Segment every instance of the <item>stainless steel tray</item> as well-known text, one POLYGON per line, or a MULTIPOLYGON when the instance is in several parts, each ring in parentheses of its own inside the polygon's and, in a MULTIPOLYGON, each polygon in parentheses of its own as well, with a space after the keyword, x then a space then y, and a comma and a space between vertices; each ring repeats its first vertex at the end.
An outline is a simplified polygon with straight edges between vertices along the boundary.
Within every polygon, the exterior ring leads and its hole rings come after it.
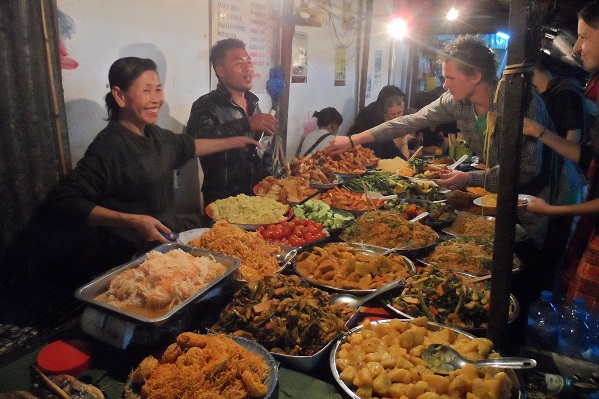
POLYGON ((180 249, 196 257, 205 256, 211 256, 218 262, 225 266, 226 271, 203 287, 197 292, 162 315, 155 317, 146 317, 132 310, 124 309, 115 306, 95 298, 107 291, 113 279, 125 270, 139 266, 146 260, 147 253, 121 266, 115 268, 77 289, 74 294, 76 298, 93 306, 108 310, 113 313, 119 314, 143 323, 162 324, 175 314, 191 303, 195 302, 206 295, 224 279, 240 267, 240 261, 234 258, 222 255, 209 251, 175 242, 175 243, 162 244, 153 250, 164 253, 177 249, 180 249))
MULTIPOLYGON (((366 295, 376 290, 374 289, 346 289, 320 283, 302 273, 294 263, 294 272, 310 284, 323 290, 332 293, 347 293, 359 296, 362 295, 366 295)), ((348 245, 355 248, 357 253, 373 256, 388 253, 387 249, 381 247, 364 244, 354 243, 345 243, 348 245)), ((406 265, 408 272, 412 274, 416 273, 416 268, 411 259, 403 255, 400 255, 406 265)))
MULTIPOLYGON (((356 334, 362 330, 363 324, 347 332, 339 339, 335 343, 331 349, 329 359, 329 366, 334 378, 341 389, 345 392, 347 396, 353 399, 360 399, 356 392, 340 378, 340 373, 336 365, 336 361, 337 355, 340 350, 342 345, 347 342, 352 334, 356 334)), ((511 392, 511 399, 520 399, 524 398, 524 391, 517 373, 511 369, 504 369, 512 383, 511 392)), ((471 339, 477 338, 476 337, 458 329, 442 325, 435 323, 429 322, 427 328, 432 331, 438 331, 441 329, 447 329, 455 331, 458 334, 463 335, 471 339)), ((390 323, 390 320, 382 320, 373 322, 373 324, 380 324, 390 323)))

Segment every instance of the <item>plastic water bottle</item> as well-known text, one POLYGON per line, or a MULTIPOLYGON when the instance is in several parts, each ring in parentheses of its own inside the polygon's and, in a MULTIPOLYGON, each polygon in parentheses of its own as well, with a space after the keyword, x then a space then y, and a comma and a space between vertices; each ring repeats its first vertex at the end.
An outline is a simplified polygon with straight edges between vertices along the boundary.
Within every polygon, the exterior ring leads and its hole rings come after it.
POLYGON ((572 304, 572 310, 570 314, 563 314, 559 329, 558 350, 560 354, 573 358, 588 360, 592 358, 591 335, 591 329, 589 325, 590 318, 588 313, 584 308, 584 300, 576 300, 576 297, 572 304))
POLYGON ((545 290, 541 292, 540 298, 531 304, 528 315, 527 342, 531 346, 550 351, 554 351, 557 347, 560 317, 553 302, 553 292, 545 290))

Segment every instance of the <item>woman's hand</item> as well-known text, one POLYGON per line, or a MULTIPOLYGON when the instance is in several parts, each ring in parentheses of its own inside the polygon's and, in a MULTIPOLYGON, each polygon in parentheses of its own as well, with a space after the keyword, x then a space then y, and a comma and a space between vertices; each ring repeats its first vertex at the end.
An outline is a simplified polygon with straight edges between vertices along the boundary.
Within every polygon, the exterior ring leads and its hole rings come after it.
POLYGON ((525 117, 523 123, 523 135, 531 137, 538 138, 541 134, 546 128, 542 125, 535 121, 529 118, 525 117))
POLYGON ((461 171, 455 172, 456 171, 448 173, 441 174, 441 178, 435 182, 440 186, 445 187, 451 190, 456 190, 461 189, 467 187, 470 180, 470 175, 466 172, 459 172, 461 171))
POLYGON ((547 214, 548 211, 551 206, 552 205, 547 204, 545 200, 542 199, 537 197, 532 196, 528 198, 528 203, 526 207, 525 206, 525 210, 531 213, 540 214, 547 214))
POLYGON ((173 242, 167 239, 162 233, 169 235, 173 232, 158 220, 153 217, 146 215, 131 215, 131 227, 135 228, 147 241, 158 241, 164 243, 173 242))

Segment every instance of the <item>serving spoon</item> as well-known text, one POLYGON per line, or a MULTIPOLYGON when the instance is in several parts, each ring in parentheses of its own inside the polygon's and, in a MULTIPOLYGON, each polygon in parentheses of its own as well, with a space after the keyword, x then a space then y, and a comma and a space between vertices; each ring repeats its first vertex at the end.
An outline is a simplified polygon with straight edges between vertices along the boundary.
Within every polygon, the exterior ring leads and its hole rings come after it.
POLYGON ((452 171, 453 171, 468 158, 468 154, 465 154, 461 156, 457 161, 447 167, 452 171))
POLYGON ((406 282, 405 279, 399 279, 390 282, 376 289, 372 292, 365 296, 361 297, 357 297, 353 295, 345 293, 333 294, 330 299, 330 303, 333 304, 345 303, 349 308, 353 309, 357 309, 365 303, 380 295, 395 289, 404 287, 406 282))
POLYGON ((372 199, 382 199, 384 200, 389 199, 393 199, 397 198, 397 194, 385 195, 381 195, 383 194, 373 191, 368 191, 364 192, 363 197, 365 199, 369 198, 372 199))
POLYGON ((421 356, 431 370, 438 374, 447 375, 451 372, 462 368, 469 363, 476 368, 487 367, 494 367, 518 369, 533 368, 538 364, 534 359, 519 357, 504 357, 474 361, 469 360, 460 355, 456 350, 448 346, 439 344, 431 344, 423 351, 421 356))

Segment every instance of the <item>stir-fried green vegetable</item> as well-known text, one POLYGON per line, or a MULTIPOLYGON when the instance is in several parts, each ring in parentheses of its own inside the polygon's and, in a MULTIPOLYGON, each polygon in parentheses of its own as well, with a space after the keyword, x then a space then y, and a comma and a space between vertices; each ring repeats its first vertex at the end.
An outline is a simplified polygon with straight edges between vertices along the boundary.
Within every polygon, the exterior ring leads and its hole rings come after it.
POLYGON ((401 312, 413 317, 427 316, 430 320, 447 325, 466 328, 483 328, 487 325, 490 294, 490 289, 488 281, 482 281, 471 283, 462 275, 449 271, 444 271, 428 265, 421 274, 416 274, 410 278, 401 296, 392 299, 392 306, 401 312))
POLYGON ((353 312, 344 305, 331 306, 329 294, 310 285, 297 276, 286 276, 278 274, 259 280, 251 281, 236 292, 232 301, 221 313, 217 322, 213 329, 218 332, 228 333, 248 338, 256 341, 272 352, 293 355, 313 355, 341 333, 347 330, 346 323, 353 312))
POLYGON ((360 193, 364 193, 364 186, 368 191, 372 191, 380 193, 384 195, 393 194, 393 191, 397 184, 404 180, 397 174, 383 171, 370 171, 362 176, 354 178, 344 182, 343 185, 349 191, 360 193))

